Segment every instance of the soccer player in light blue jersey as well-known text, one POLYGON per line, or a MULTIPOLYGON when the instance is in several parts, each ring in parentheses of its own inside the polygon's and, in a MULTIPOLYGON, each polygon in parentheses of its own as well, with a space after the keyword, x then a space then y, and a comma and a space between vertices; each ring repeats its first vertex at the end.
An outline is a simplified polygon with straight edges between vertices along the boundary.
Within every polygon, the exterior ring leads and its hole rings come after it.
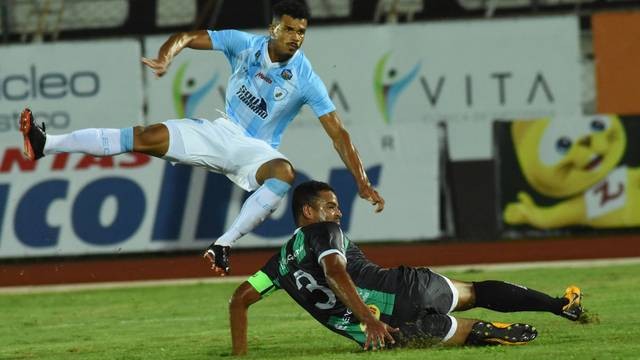
POLYGON ((244 203, 238 216, 229 228, 205 252, 215 272, 224 276, 229 270, 229 250, 235 241, 252 230, 276 209, 289 190, 295 176, 294 168, 288 159, 277 150, 285 129, 298 113, 303 105, 308 104, 319 119, 340 157, 355 179, 361 197, 372 203, 377 213, 383 210, 385 202, 369 181, 358 153, 339 117, 323 83, 313 70, 308 60, 300 48, 303 43, 310 11, 304 1, 284 0, 274 6, 274 17, 267 36, 255 35, 235 30, 182 32, 173 35, 161 46, 156 59, 141 59, 157 76, 163 76, 176 55, 185 48, 221 51, 229 61, 232 69, 226 92, 226 115, 212 121, 201 119, 175 119, 144 127, 138 126, 121 129, 84 129, 61 135, 44 134, 44 126, 36 124, 29 108, 21 113, 20 128, 24 137, 24 152, 27 157, 35 160, 47 154, 66 152, 77 152, 100 156, 108 156, 132 151, 144 153, 173 162, 202 167, 225 175, 243 189, 254 192, 244 203))

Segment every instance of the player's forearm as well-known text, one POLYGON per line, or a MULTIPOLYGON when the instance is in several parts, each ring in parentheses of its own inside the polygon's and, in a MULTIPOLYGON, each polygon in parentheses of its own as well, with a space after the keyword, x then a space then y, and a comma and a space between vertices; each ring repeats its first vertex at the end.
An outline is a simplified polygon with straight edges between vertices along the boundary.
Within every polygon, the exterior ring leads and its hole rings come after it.
POLYGON ((351 141, 350 136, 347 131, 343 131, 333 139, 334 147, 344 164, 354 177, 359 189, 369 185, 369 180, 357 150, 351 141))
POLYGON ((367 306, 362 300, 357 291, 355 285, 349 276, 345 271, 336 271, 332 272, 326 273, 327 282, 329 286, 340 300, 349 308, 361 323, 365 324, 375 319, 367 306))
POLYGON ((229 306, 230 314, 230 322, 232 342, 232 355, 245 355, 247 352, 247 325, 248 323, 247 319, 248 307, 243 304, 235 303, 232 301, 229 306))
POLYGON ((176 33, 169 37, 161 47, 158 52, 158 59, 168 63, 172 61, 175 56, 182 50, 190 44, 196 37, 196 35, 192 33, 182 32, 180 33, 176 33))

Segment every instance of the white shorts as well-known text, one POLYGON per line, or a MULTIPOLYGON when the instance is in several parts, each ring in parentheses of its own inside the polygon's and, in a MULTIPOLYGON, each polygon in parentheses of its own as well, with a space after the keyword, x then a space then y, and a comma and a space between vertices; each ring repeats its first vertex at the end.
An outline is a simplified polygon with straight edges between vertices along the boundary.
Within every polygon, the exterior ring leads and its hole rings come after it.
POLYGON ((187 164, 192 166, 201 167, 213 172, 224 174, 233 182, 247 191, 253 191, 259 187, 256 178, 257 171, 262 164, 274 159, 283 159, 289 161, 284 155, 262 140, 246 136, 242 128, 229 120, 221 117, 212 121, 205 119, 178 119, 168 120, 162 123, 169 129, 169 149, 163 158, 173 163, 187 164))

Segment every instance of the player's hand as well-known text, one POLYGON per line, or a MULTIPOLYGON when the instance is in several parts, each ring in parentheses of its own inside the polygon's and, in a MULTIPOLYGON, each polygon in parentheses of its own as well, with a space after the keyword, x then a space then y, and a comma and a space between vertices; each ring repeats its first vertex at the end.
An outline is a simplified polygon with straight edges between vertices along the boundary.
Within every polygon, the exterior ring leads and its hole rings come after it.
POLYGON ((399 332, 399 328, 393 328, 381 321, 374 318, 374 319, 367 324, 366 323, 364 331, 366 335, 366 340, 363 348, 365 351, 370 349, 375 350, 384 348, 387 340, 391 344, 395 344, 395 341, 391 334, 392 333, 399 332))
POLYGON ((141 59, 142 63, 149 67, 154 73, 157 77, 161 77, 166 73, 169 66, 169 62, 158 59, 151 59, 143 57, 141 59))
POLYGON ((360 189, 359 190, 359 196, 364 199, 368 201, 373 205, 376 206, 375 212, 377 213, 381 212, 384 208, 385 202, 383 198, 379 194, 370 184, 368 184, 360 189))

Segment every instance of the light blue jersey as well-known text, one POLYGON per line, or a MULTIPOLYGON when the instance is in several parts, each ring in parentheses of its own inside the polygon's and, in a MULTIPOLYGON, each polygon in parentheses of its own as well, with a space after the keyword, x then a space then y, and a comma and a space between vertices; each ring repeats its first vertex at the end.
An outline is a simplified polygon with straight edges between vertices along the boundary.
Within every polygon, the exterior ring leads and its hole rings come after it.
POLYGON ((335 107, 328 95, 326 88, 321 80, 313 70, 309 62, 300 48, 287 62, 275 63, 270 60, 267 49, 269 37, 256 35, 234 30, 224 30, 208 32, 215 50, 223 51, 233 70, 226 88, 226 114, 236 123, 245 129, 247 135, 255 138, 262 139, 275 148, 279 146, 283 132, 298 113, 304 104, 308 104, 318 117, 335 110, 335 107))

